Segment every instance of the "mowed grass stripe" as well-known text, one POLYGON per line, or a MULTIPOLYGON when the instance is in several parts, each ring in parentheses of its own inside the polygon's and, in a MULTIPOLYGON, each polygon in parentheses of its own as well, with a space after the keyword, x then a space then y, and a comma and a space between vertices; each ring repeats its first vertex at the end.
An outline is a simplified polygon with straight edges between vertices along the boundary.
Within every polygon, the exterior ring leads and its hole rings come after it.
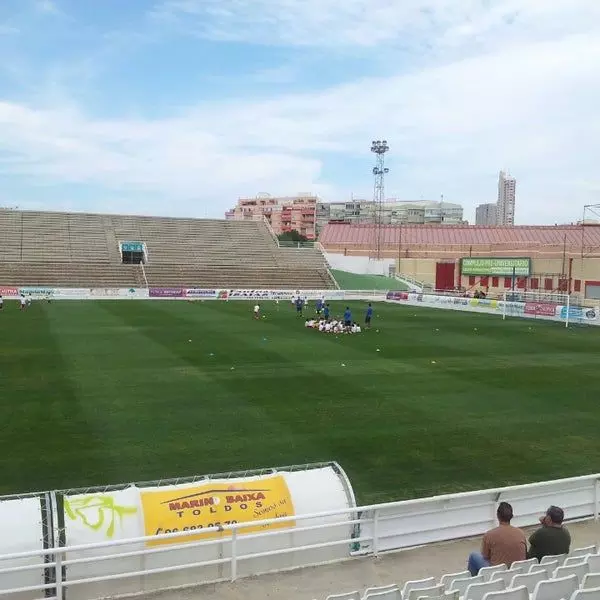
POLYGON ((102 472, 106 465, 104 454, 101 450, 103 442, 96 427, 95 419, 81 399, 72 379, 72 367, 64 353, 48 312, 49 305, 36 303, 26 312, 20 312, 12 303, 0 313, 0 324, 3 339, 0 355, 0 460, 2 475, 0 489, 4 494, 42 490, 84 480, 89 471, 102 472))

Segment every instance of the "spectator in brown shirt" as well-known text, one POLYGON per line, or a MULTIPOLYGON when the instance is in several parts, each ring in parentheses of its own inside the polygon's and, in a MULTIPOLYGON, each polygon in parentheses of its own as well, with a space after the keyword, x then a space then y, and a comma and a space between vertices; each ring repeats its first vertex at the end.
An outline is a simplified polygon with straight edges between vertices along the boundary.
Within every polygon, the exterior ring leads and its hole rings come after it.
POLYGON ((497 518, 500 525, 484 534, 481 552, 474 552, 470 554, 468 561, 468 569, 473 576, 477 575, 482 567, 506 564, 508 568, 514 561, 525 560, 527 551, 527 544, 525 535, 519 528, 513 527, 510 523, 513 517, 513 509, 509 503, 501 502, 497 510, 497 518))

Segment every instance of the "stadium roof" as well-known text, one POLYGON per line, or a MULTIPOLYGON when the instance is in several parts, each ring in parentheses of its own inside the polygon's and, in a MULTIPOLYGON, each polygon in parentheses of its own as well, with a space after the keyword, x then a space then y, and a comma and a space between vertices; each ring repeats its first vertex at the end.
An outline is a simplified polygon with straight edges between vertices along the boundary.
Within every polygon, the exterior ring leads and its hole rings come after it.
MULTIPOLYGON (((600 246, 600 226, 586 224, 585 227, 578 225, 544 226, 521 226, 507 227, 456 225, 384 225, 382 233, 383 243, 387 245, 432 245, 439 246, 496 245, 522 247, 542 246, 566 246, 571 250, 582 247, 582 241, 587 246, 600 246)), ((327 224, 318 238, 324 247, 346 245, 351 246, 355 245, 359 246, 372 245, 378 227, 374 225, 346 224, 327 224)))

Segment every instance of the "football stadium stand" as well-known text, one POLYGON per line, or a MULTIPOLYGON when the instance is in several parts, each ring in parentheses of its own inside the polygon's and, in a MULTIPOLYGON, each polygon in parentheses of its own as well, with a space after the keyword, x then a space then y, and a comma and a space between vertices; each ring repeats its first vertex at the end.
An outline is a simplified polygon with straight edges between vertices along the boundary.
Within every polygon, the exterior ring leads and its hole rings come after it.
POLYGON ((464 258, 485 259, 528 259, 530 265, 526 275, 517 275, 516 288, 529 290, 542 289, 550 292, 583 293, 585 297, 595 301, 600 297, 600 225, 517 226, 507 227, 456 225, 441 226, 427 225, 391 225, 378 228, 372 225, 329 224, 324 227, 319 240, 332 265, 343 269, 343 263, 333 258, 372 257, 378 247, 377 257, 394 265, 395 273, 415 280, 438 290, 467 289, 482 289, 489 293, 499 295, 514 285, 508 272, 463 272, 461 262, 464 258))
MULTIPOLYGON (((384 256, 397 257, 400 250, 403 256, 426 258, 454 258, 458 256, 467 256, 471 253, 478 256, 523 256, 524 251, 533 258, 561 258, 565 252, 569 256, 579 256, 583 250, 587 254, 600 249, 600 226, 587 225, 543 226, 524 226, 502 227, 459 225, 437 226, 415 225, 397 226, 383 226, 382 244, 384 256)), ((320 242, 329 251, 345 251, 349 254, 360 255, 372 251, 378 231, 376 227, 371 225, 327 224, 320 237, 320 242)))
POLYGON ((335 287, 322 252, 316 248, 289 249, 279 248, 264 222, 215 220, 0 210, 0 285, 81 287, 176 286, 299 289, 329 289, 335 287), (137 264, 125 264, 120 248, 123 242, 143 246, 144 269, 137 264))

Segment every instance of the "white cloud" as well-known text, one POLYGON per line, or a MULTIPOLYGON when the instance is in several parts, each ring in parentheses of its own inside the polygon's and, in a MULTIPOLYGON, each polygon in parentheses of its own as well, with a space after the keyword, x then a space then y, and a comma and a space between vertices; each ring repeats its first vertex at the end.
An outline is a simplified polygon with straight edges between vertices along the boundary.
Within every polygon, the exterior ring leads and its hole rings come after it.
POLYGON ((57 4, 52 0, 36 0, 35 5, 35 9, 39 12, 49 14, 55 14, 53 15, 62 14, 57 4))
POLYGON ((600 4, 594 0, 494 0, 357 0, 162 0, 151 15, 168 23, 178 25, 190 33, 217 40, 248 41, 265 45, 282 44, 300 46, 337 47, 341 45, 376 47, 383 43, 397 42, 405 47, 414 46, 422 51, 431 46, 440 47, 458 46, 466 41, 492 43, 505 41, 506 37, 528 39, 532 36, 548 35, 554 27, 563 34, 591 26, 600 19, 600 4))
POLYGON ((599 19, 592 20, 597 1, 559 0, 552 2, 503 0, 486 12, 476 0, 368 1, 375 14, 369 13, 363 0, 256 1, 257 16, 251 16, 247 0, 226 0, 199 2, 181 0, 163 5, 163 10, 201 17, 210 9, 223 26, 233 23, 271 27, 274 39, 289 39, 282 10, 294 15, 294 30, 314 39, 318 27, 329 28, 333 40, 368 44, 373 32, 386 36, 411 34, 435 25, 441 46, 458 50, 457 54, 424 68, 388 77, 359 80, 310 93, 285 95, 255 102, 243 98, 198 105, 165 120, 93 119, 81 107, 61 105, 52 110, 0 101, 0 172, 22 174, 41 182, 92 184, 125 194, 152 193, 188 208, 188 213, 219 215, 241 195, 314 191, 335 200, 352 188, 325 176, 331 156, 338 162, 364 160, 364 177, 357 178, 352 162, 347 175, 355 182, 353 191, 365 195, 371 191, 368 146, 372 137, 386 136, 391 144, 388 194, 408 198, 445 196, 448 200, 463 202, 466 208, 494 199, 497 170, 506 166, 518 177, 518 222, 554 222, 579 218, 582 204, 598 200, 596 157, 600 155, 599 77, 600 49, 599 19), (362 14, 359 34, 350 25, 362 14), (504 30, 506 43, 492 43, 504 30), (519 30, 503 23, 520 20, 519 30), (339 23, 333 17, 335 8, 340 10, 339 23), (322 13, 314 16, 305 4, 322 13), (530 36, 525 36, 526 23, 530 24, 530 36))

